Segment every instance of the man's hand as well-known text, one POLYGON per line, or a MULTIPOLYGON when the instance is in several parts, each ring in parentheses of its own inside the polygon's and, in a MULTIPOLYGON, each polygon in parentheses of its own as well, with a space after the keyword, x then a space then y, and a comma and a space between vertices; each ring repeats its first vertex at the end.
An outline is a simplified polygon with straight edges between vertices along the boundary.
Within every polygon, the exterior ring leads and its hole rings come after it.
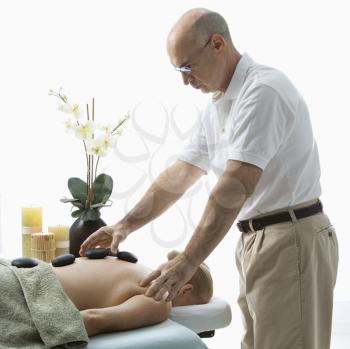
POLYGON ((80 256, 84 256, 87 249, 95 248, 99 246, 103 248, 110 248, 112 253, 116 254, 118 249, 119 243, 125 240, 128 235, 128 231, 124 228, 117 224, 116 225, 106 226, 102 227, 89 236, 82 244, 79 251, 80 256))
POLYGON ((191 263, 184 253, 181 253, 173 259, 161 265, 155 270, 149 274, 140 282, 140 286, 143 287, 150 285, 145 293, 146 296, 153 297, 157 301, 162 299, 166 292, 169 292, 165 301, 172 301, 176 296, 178 291, 185 283, 191 279, 198 267, 198 266, 191 263))

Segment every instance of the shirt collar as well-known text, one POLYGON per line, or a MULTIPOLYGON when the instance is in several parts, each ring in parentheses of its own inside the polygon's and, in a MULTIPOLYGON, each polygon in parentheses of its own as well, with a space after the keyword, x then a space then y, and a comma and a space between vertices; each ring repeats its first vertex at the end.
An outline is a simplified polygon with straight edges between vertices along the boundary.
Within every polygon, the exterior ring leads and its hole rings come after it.
POLYGON ((228 87, 225 92, 226 93, 218 92, 213 94, 213 101, 215 102, 219 100, 231 100, 236 99, 239 92, 240 91, 245 79, 247 71, 254 63, 254 62, 247 53, 243 53, 236 67, 228 87))

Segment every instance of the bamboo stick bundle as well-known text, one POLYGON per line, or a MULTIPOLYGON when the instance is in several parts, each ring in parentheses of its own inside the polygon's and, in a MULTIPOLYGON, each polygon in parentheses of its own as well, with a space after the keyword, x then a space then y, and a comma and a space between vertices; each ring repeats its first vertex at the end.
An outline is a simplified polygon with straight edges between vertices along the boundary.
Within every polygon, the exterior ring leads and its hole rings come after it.
POLYGON ((41 232, 39 233, 35 233, 31 234, 31 256, 34 258, 39 259, 45 262, 50 263, 55 256, 55 241, 54 234, 49 232, 50 233, 45 233, 41 232))

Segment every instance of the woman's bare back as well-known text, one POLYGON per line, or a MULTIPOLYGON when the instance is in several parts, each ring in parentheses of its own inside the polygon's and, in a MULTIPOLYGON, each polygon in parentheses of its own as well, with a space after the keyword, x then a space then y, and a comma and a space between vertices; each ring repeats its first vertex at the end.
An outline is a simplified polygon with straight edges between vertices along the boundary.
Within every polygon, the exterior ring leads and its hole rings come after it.
POLYGON ((52 267, 65 292, 79 310, 108 307, 118 305, 133 296, 139 294, 144 294, 146 287, 141 287, 137 284, 152 270, 138 263, 135 264, 118 259, 114 257, 109 256, 103 259, 87 259, 86 257, 76 258, 73 264, 62 267, 52 267))

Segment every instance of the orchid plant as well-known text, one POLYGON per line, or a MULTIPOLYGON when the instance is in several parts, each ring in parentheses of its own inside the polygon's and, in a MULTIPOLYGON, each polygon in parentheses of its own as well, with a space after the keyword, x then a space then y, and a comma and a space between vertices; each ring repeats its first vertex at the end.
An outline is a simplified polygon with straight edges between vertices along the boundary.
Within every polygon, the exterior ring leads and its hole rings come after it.
POLYGON ((73 177, 68 179, 68 187, 71 194, 72 198, 63 197, 60 201, 64 203, 70 203, 73 205, 71 214, 73 218, 81 218, 83 221, 96 220, 100 217, 100 209, 111 205, 112 201, 109 199, 113 189, 113 180, 109 175, 102 173, 97 176, 97 168, 100 158, 106 156, 115 143, 116 138, 122 134, 122 125, 130 118, 129 113, 119 120, 114 126, 110 124, 96 124, 94 117, 94 99, 92 99, 92 111, 90 119, 89 104, 86 105, 86 119, 83 121, 83 112, 78 104, 73 104, 68 101, 68 97, 62 93, 62 86, 58 92, 50 89, 48 95, 57 97, 59 101, 57 109, 69 115, 64 124, 67 132, 72 133, 83 142, 85 152, 87 169, 86 176, 86 182, 79 178, 73 177))

